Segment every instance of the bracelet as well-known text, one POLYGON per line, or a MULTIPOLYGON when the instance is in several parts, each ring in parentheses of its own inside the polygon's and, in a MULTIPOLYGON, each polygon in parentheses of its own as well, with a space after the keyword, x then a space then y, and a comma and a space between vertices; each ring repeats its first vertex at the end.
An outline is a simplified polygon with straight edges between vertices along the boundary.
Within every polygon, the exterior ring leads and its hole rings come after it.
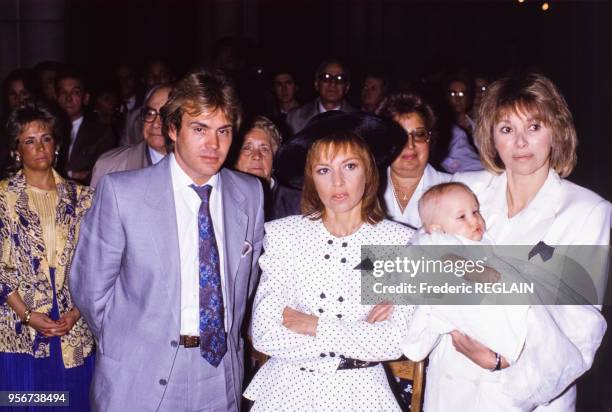
POLYGON ((501 370, 501 360, 502 358, 500 354, 496 352, 495 353, 495 358, 496 356, 495 362, 495 366, 489 371, 493 372, 501 370))
POLYGON ((24 318, 22 322, 23 325, 28 326, 29 323, 31 318, 32 312, 32 310, 30 309, 26 309, 26 310, 24 313, 24 318))

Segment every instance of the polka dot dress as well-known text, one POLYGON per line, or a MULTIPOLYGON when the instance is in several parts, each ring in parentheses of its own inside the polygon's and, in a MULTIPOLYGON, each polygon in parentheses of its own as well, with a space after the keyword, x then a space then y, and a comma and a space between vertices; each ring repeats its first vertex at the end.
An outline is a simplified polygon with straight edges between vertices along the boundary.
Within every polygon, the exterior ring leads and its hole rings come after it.
POLYGON ((365 321, 373 305, 361 305, 361 271, 355 268, 361 261, 361 245, 407 245, 413 234, 413 230, 387 220, 375 225, 363 224, 354 234, 344 237, 335 237, 328 232, 321 220, 312 221, 299 215, 266 223, 265 252, 260 259, 262 274, 255 300, 252 325, 253 343, 256 349, 269 355, 270 359, 259 371, 245 392, 245 397, 255 401, 253 411, 400 411, 382 365, 359 369, 337 370, 343 357, 368 361, 394 360, 401 356, 399 345, 414 311, 413 306, 397 306, 389 320, 372 324, 365 321), (287 306, 319 317, 317 337, 297 334, 282 326, 282 311, 287 306))

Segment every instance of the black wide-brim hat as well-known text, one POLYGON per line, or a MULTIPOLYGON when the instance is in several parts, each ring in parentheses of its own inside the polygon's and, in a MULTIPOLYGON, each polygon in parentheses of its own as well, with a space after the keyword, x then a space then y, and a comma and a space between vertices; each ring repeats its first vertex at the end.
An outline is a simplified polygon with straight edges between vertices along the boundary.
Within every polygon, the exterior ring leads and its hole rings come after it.
POLYGON ((360 112, 346 113, 339 111, 327 111, 316 116, 309 121, 305 128, 298 133, 288 142, 279 149, 275 159, 275 176, 282 184, 297 189, 302 190, 304 172, 308 150, 316 140, 339 133, 349 131, 354 133, 363 139, 369 147, 373 155, 379 170, 385 170, 401 152, 407 140, 407 135, 403 128, 395 122, 375 115, 360 112))

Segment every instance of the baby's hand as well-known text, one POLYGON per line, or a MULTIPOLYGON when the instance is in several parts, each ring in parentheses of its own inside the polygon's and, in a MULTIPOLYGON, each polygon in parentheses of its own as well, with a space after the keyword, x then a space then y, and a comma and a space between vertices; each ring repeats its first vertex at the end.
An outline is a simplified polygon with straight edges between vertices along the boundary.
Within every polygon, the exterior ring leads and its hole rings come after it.
POLYGON ((468 272, 464 275, 464 279, 475 282, 484 283, 496 283, 500 281, 501 277, 500 273, 493 269, 485 265, 483 272, 478 272, 474 271, 468 272))

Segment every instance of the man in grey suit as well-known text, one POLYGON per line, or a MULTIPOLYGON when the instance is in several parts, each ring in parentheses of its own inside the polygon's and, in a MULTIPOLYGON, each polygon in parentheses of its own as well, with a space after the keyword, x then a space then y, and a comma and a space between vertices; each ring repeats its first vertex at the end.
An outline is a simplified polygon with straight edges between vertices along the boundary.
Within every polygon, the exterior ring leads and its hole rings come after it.
POLYGON ((329 59, 322 62, 316 70, 314 86, 318 93, 319 97, 313 101, 292 110, 287 114, 286 122, 294 135, 305 127, 309 120, 318 114, 331 110, 339 110, 347 113, 357 111, 344 99, 350 88, 350 73, 344 64, 336 59, 329 59))
POLYGON ((167 102, 169 94, 172 88, 170 85, 161 85, 155 87, 149 92, 144 105, 140 112, 138 121, 140 125, 144 139, 139 143, 120 147, 104 153, 97 161, 93 169, 90 186, 95 188, 102 177, 107 174, 112 172, 144 168, 157 163, 167 154, 165 139, 162 133, 162 123, 160 113, 161 107, 167 102))
POLYGON ((71 270, 71 293, 97 340, 96 368, 90 398, 95 411, 238 411, 240 406, 243 372, 243 343, 241 331, 246 305, 256 285, 264 222, 262 188, 256 178, 221 168, 231 144, 233 131, 239 127, 241 115, 236 93, 224 75, 202 71, 188 74, 178 82, 161 111, 164 135, 168 137, 172 153, 152 167, 107 175, 100 181, 92 207, 81 224, 80 235, 71 270))

